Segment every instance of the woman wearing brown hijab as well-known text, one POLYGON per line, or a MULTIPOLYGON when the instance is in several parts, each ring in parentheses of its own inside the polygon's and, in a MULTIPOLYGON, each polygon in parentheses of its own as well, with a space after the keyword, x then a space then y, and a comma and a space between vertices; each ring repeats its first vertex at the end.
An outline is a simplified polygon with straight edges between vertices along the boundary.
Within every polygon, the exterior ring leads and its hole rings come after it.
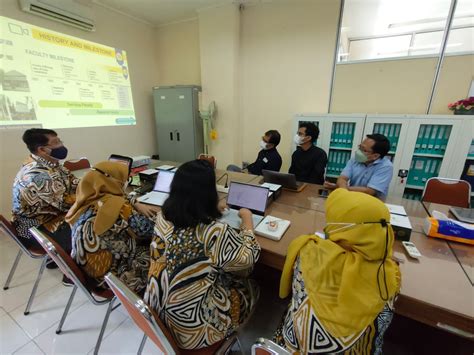
POLYGON ((124 189, 128 178, 128 170, 125 165, 115 162, 105 161, 97 164, 82 178, 78 186, 76 201, 67 214, 66 221, 71 225, 72 235, 72 250, 71 255, 88 276, 96 280, 99 286, 105 287, 103 276, 109 272, 116 274, 127 286, 140 295, 146 286, 150 255, 149 246, 153 232, 153 222, 136 211, 125 197, 124 189))

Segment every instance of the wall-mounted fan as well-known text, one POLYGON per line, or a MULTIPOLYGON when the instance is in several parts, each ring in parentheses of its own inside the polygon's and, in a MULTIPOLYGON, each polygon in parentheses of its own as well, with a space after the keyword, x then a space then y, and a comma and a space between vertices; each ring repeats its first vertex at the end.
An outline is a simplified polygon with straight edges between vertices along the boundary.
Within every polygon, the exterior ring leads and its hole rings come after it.
POLYGON ((204 153, 209 155, 209 146, 210 140, 217 140, 217 132, 214 127, 214 121, 217 110, 216 105, 213 100, 209 105, 207 111, 199 111, 200 117, 203 121, 203 127, 204 149, 204 153))

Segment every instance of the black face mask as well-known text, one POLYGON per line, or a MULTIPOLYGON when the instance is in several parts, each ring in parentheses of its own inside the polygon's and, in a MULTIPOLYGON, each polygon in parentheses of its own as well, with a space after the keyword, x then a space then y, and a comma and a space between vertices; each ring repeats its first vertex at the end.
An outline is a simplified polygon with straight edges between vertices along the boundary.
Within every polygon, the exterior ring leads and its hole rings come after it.
POLYGON ((52 157, 59 160, 65 159, 67 157, 68 149, 64 146, 60 146, 60 147, 52 149, 51 148, 51 152, 48 154, 52 157))

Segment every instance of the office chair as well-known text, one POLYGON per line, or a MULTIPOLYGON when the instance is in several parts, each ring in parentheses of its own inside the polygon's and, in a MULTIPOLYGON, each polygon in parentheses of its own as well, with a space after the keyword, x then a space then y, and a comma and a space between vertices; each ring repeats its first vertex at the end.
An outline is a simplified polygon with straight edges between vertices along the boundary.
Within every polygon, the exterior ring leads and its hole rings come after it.
POLYGON ((454 179, 435 177, 431 177, 426 183, 421 200, 424 202, 429 202, 459 207, 468 208, 470 207, 471 186, 467 181, 454 179))
POLYGON ((87 169, 91 167, 90 163, 88 159, 84 157, 82 157, 82 158, 74 160, 69 160, 64 162, 64 167, 70 171, 75 171, 85 169, 87 169))
POLYGON ((255 343, 256 344, 252 345, 251 352, 252 355, 291 355, 291 353, 282 347, 270 340, 263 338, 258 338, 255 343))

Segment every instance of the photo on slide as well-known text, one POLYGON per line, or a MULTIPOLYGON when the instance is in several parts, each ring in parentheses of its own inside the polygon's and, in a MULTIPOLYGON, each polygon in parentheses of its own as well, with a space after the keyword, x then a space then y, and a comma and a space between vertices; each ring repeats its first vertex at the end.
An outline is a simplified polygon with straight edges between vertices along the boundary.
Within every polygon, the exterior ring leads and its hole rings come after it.
POLYGON ((26 121, 37 120, 36 114, 32 97, 23 93, 4 92, 4 99, 2 100, 0 95, 0 107, 1 105, 1 101, 5 101, 6 106, 6 110, 9 114, 5 120, 20 121, 26 121))

